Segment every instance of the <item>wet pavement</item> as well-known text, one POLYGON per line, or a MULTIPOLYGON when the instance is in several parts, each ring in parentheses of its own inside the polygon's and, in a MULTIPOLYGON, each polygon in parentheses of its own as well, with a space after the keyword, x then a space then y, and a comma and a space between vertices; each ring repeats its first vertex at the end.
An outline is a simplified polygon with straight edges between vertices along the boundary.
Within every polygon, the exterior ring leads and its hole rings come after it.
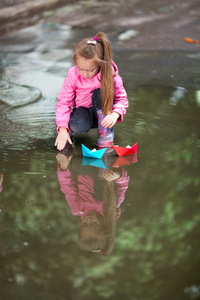
MULTIPOLYGON (((100 163, 83 160, 81 149, 82 142, 91 149, 96 145, 97 131, 92 129, 87 135, 75 137, 74 147, 66 155, 57 153, 54 144, 56 133, 54 119, 56 97, 68 69, 72 64, 71 58, 73 46, 83 35, 87 36, 91 29, 75 30, 65 26, 49 26, 41 24, 0 38, 1 60, 0 144, 1 164, 0 223, 2 244, 0 249, 1 263, 0 279, 2 299, 53 299, 155 299, 196 299, 200 298, 199 273, 199 229, 200 223, 199 204, 199 185, 200 145, 199 141, 200 113, 199 54, 195 51, 134 51, 118 48, 115 41, 119 35, 113 36, 115 60, 118 65, 129 97, 130 105, 123 122, 115 127, 115 143, 124 146, 138 142, 138 152, 136 156, 122 160, 113 152, 106 154, 100 163), (98 210, 103 216, 103 223, 108 225, 107 234, 110 253, 107 257, 100 253, 88 251, 89 246, 84 243, 80 235, 81 226, 85 207, 98 210)), ((105 243, 103 234, 101 241, 105 243)))

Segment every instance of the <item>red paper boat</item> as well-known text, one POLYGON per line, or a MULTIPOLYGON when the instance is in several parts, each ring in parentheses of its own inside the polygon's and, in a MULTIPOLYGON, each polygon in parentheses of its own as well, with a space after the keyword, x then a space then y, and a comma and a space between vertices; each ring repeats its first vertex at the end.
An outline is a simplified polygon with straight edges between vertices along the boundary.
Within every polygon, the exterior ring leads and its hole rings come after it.
POLYGON ((137 152, 137 148, 138 142, 136 143, 131 147, 129 148, 125 147, 113 146, 112 147, 118 155, 119 156, 123 156, 127 155, 136 154, 137 152))
POLYGON ((125 157, 118 157, 112 166, 113 167, 121 167, 127 165, 134 164, 132 163, 137 163, 138 159, 137 158, 137 154, 131 154, 133 155, 129 155, 125 157))

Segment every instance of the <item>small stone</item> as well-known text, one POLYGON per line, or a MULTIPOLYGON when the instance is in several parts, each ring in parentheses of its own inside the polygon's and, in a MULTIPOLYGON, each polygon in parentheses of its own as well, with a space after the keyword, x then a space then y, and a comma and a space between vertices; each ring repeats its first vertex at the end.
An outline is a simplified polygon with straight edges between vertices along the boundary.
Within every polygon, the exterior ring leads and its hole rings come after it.
POLYGON ((131 29, 132 30, 128 30, 118 36, 118 39, 121 41, 127 40, 131 38, 132 37, 134 37, 138 35, 139 33, 138 31, 131 29))

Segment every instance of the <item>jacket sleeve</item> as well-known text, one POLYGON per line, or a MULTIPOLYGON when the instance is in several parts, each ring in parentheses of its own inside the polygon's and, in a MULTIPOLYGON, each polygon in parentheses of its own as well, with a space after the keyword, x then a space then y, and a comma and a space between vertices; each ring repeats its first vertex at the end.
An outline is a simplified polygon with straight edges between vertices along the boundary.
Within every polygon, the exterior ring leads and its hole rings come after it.
POLYGON ((56 107, 56 116, 55 120, 57 128, 57 132, 58 131, 60 127, 64 127, 68 128, 68 124, 70 119, 70 116, 76 93, 75 77, 73 68, 72 68, 68 70, 67 76, 65 79, 61 89, 58 95, 58 101, 56 107))
POLYGON ((124 88, 122 79, 119 75, 115 75, 117 76, 114 76, 114 101, 112 111, 115 112, 119 113, 120 117, 118 118, 117 123, 120 123, 123 119, 124 115, 125 115, 128 104, 127 94, 125 88, 124 88))
POLYGON ((65 196, 66 200, 71 208, 72 214, 77 214, 73 212, 75 212, 79 211, 78 206, 77 196, 78 194, 76 183, 76 181, 70 170, 68 169, 65 171, 61 171, 59 167, 58 166, 57 172, 58 180, 60 184, 60 189, 65 196))
POLYGON ((120 178, 116 180, 115 179, 116 187, 117 204, 117 207, 120 207, 121 203, 123 202, 125 198, 125 194, 128 188, 129 180, 130 178, 126 170, 122 169, 122 174, 120 178))

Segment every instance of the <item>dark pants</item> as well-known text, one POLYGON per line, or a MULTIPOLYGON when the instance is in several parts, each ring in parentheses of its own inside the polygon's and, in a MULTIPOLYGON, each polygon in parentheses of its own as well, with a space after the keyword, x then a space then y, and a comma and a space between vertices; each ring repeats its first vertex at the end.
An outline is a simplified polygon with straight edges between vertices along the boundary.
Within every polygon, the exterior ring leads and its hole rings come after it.
POLYGON ((92 128, 97 128, 98 126, 97 109, 101 109, 101 104, 100 89, 96 89, 93 93, 92 98, 92 107, 89 108, 83 107, 74 108, 70 116, 69 127, 74 133, 82 134, 87 132, 92 128))

